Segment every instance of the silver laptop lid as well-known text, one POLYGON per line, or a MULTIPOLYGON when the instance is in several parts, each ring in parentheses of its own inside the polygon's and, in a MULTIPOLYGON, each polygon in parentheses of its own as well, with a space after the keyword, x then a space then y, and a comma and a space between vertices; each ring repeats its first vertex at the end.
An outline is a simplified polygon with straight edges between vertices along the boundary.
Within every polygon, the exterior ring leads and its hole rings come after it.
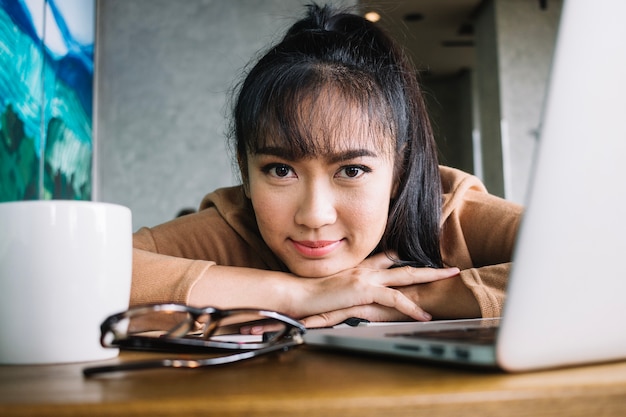
POLYGON ((570 0, 564 4, 556 47, 531 191, 517 244, 497 350, 498 363, 507 370, 520 370, 626 358, 626 272, 621 264, 626 257, 626 87, 626 25, 622 22, 626 12, 626 2, 619 0, 570 0))

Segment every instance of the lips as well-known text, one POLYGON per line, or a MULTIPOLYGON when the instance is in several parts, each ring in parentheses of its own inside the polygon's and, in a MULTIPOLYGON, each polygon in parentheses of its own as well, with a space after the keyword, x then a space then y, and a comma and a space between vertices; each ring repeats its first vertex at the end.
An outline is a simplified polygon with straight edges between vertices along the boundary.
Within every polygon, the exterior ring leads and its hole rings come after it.
POLYGON ((325 256, 332 252, 340 246, 343 240, 335 240, 313 241, 299 241, 291 240, 294 247, 299 253, 306 257, 313 258, 317 258, 325 256))

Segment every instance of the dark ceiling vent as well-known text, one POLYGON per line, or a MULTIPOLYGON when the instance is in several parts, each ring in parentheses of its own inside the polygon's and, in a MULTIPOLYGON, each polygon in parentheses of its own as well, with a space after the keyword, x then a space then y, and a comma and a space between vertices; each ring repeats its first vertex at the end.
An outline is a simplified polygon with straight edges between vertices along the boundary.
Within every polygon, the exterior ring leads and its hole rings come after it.
POLYGON ((424 17, 421 13, 415 12, 411 13, 409 13, 404 16, 404 20, 407 22, 416 22, 420 21, 424 19, 424 17))
POLYGON ((474 41, 472 40, 445 40, 447 41, 442 41, 441 45, 444 47, 473 47, 474 45, 474 41))

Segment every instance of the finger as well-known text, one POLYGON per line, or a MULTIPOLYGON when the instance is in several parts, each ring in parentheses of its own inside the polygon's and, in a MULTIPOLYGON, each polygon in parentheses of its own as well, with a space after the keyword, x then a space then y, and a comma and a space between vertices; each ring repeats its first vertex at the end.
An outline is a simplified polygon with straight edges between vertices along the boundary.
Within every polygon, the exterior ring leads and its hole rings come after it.
POLYGON ((376 321, 366 317, 368 315, 363 312, 361 306, 357 307, 354 307, 328 312, 307 317, 301 320, 305 327, 310 328, 330 327, 339 324, 352 317, 357 317, 372 321, 376 321))
MULTIPOLYGON (((382 314, 374 314, 366 312, 362 307, 367 307, 365 306, 358 307, 353 307, 340 310, 332 311, 322 314, 318 314, 302 319, 301 321, 304 326, 309 329, 334 326, 342 323, 351 318, 356 317, 373 322, 378 321, 395 321, 390 314, 388 317, 382 318, 382 314), (378 318, 374 318, 375 315, 378 318)), ((385 307, 378 306, 378 307, 390 310, 385 307)), ((409 319, 405 316, 401 316, 406 319, 409 319)), ((402 320, 399 317, 398 320, 402 320)))
POLYGON ((340 323, 349 317, 342 318, 345 315, 339 311, 335 311, 337 312, 332 312, 314 315, 304 318, 299 321, 307 328, 319 328, 330 327, 340 323))
POLYGON ((408 266, 390 269, 382 273, 376 274, 380 285, 389 286, 402 286, 428 283, 450 278, 458 275, 460 272, 459 268, 454 267, 452 268, 416 268, 408 266))
POLYGON ((375 304, 369 305, 357 306, 315 315, 304 318, 301 321, 305 327, 310 328, 330 327, 342 323, 348 319, 355 317, 361 318, 373 322, 388 322, 412 320, 412 318, 405 315, 394 309, 375 304))
POLYGON ((274 332, 278 331, 283 327, 279 324, 259 324, 257 325, 246 325, 239 328, 239 333, 243 335, 262 335, 267 332, 274 332))
POLYGON ((380 287, 373 292, 373 299, 374 303, 393 308, 398 311, 418 321, 430 321, 433 317, 425 311, 419 306, 401 292, 398 290, 392 288, 380 287))

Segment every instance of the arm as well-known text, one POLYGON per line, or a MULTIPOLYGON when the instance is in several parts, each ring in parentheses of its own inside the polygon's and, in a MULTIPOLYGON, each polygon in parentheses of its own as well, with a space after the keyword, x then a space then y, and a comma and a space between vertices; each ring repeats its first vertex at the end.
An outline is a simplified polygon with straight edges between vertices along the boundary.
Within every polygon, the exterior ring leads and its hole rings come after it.
MULTIPOLYGON (((394 288, 408 285, 445 279, 458 273, 458 269, 431 269, 426 273, 416 274, 406 269, 375 269, 364 266, 355 268, 324 278, 305 278, 278 271, 267 271, 249 268, 241 268, 215 265, 211 267, 203 277, 198 280, 189 297, 189 303, 196 305, 216 305, 221 307, 248 306, 277 310, 297 318, 307 317, 313 315, 324 315, 328 312, 362 306, 380 305, 412 319, 425 321, 431 318, 420 306, 394 288)), ((335 324, 346 319, 338 316, 331 324, 335 324)), ((381 260, 387 258, 380 254, 381 260)))
MULTIPOLYGON (((458 270, 431 270, 430 274, 415 274, 403 269, 387 270, 388 264, 382 270, 376 265, 364 265, 327 278, 309 279, 295 276, 287 272, 250 225, 255 224, 243 218, 236 220, 242 213, 220 213, 213 207, 150 229, 142 229, 134 235, 133 281, 131 304, 159 302, 178 302, 201 306, 210 305, 223 308, 247 306, 276 310, 299 318, 360 305, 375 303, 417 320, 430 319, 421 308, 392 287, 432 281, 456 274, 458 270)), ((383 262, 391 262, 383 256, 383 262)))
MULTIPOLYGON (((298 318, 364 305, 381 305, 403 316, 418 320, 429 320, 430 316, 417 304, 392 287, 403 286, 447 278, 458 273, 457 269, 430 270, 428 274, 413 274, 412 269, 380 270, 367 267, 355 268, 330 277, 311 279, 299 277, 284 272, 232 266, 223 266, 210 262, 173 257, 135 248, 134 253, 132 304, 152 302, 178 302, 201 306, 211 305, 220 308, 245 307, 255 307, 279 311, 298 318)), ((328 324, 335 324, 345 319, 337 317, 337 321, 328 324)), ((380 259, 389 260, 381 254, 380 259)))
MULTIPOLYGON (((456 280, 458 292, 452 292, 456 296, 447 298, 448 311, 441 311, 441 318, 469 317, 494 317, 500 315, 505 296, 505 289, 511 265, 514 245, 522 215, 523 209, 520 205, 489 194, 482 183, 476 177, 448 168, 442 168, 441 174, 445 193, 445 201, 442 214, 443 223, 442 228, 441 250, 445 264, 459 267, 461 272, 456 280), (472 305, 468 297, 474 297, 473 306, 479 308, 472 310, 468 309, 462 310, 458 307, 472 305)), ((441 305, 447 301, 433 284, 433 298, 441 305)))
POLYGON ((443 232, 445 237, 442 243, 442 251, 445 264, 458 266, 461 270, 459 278, 463 285, 470 291, 477 301, 481 317, 495 317, 500 315, 505 297, 505 288, 508 281, 515 241, 523 211, 521 206, 486 193, 472 189, 462 192, 463 200, 454 204, 454 208, 446 219, 443 232))

